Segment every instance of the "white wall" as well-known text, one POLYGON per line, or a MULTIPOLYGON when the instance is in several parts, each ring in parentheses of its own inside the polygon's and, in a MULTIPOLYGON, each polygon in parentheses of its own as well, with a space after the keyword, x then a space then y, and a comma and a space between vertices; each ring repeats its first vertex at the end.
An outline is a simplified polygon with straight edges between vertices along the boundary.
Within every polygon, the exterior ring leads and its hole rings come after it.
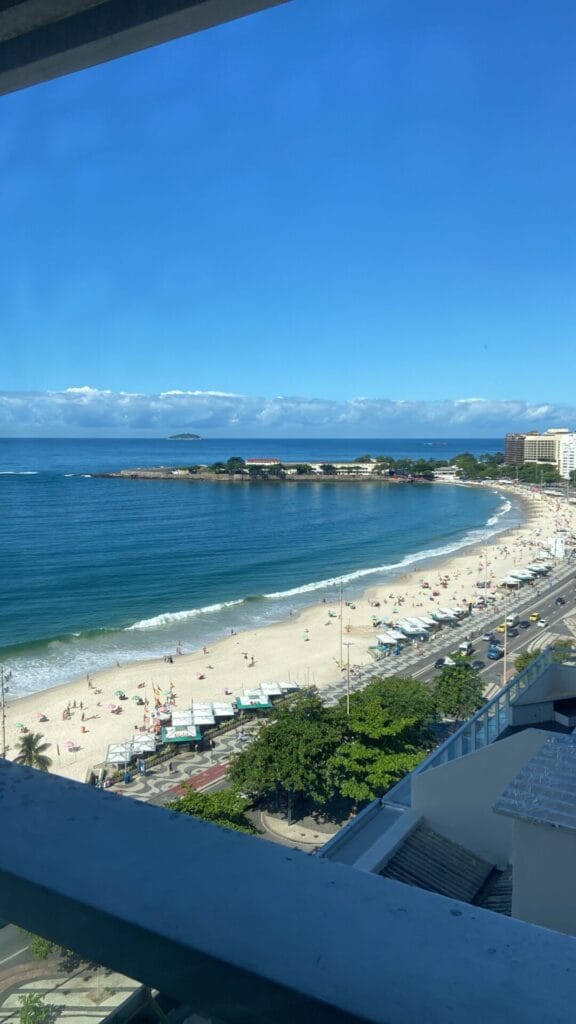
POLYGON ((495 802, 518 771, 542 746, 549 734, 542 730, 529 729, 452 762, 415 775, 412 781, 412 811, 424 817, 430 826, 445 836, 498 866, 505 866, 510 860, 512 852, 512 819, 494 813, 492 809, 495 802))
POLYGON ((573 882, 576 862, 576 835, 574 831, 515 820, 513 831, 513 916, 525 921, 576 936, 576 887, 573 882))

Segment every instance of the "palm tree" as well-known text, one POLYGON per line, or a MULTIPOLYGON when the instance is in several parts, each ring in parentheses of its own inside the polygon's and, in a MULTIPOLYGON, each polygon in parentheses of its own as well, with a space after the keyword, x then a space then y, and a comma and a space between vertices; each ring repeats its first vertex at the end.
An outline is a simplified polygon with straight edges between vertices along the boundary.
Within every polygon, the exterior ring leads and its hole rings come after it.
POLYGON ((20 738, 19 745, 19 752, 14 762, 24 765, 35 768, 41 771, 48 771, 52 764, 52 759, 44 753, 50 745, 48 742, 43 742, 43 735, 38 733, 27 733, 20 738))

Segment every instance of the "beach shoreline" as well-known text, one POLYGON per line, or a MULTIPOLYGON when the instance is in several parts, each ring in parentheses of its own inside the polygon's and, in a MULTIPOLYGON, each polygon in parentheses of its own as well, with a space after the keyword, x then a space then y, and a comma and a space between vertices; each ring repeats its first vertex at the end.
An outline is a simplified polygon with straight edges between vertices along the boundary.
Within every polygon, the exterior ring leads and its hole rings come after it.
POLYGON ((338 595, 306 607, 276 623, 231 634, 206 648, 187 653, 170 652, 162 658, 128 662, 28 695, 6 701, 7 757, 15 757, 21 724, 31 732, 40 732, 51 746, 47 753, 53 760, 52 771, 82 781, 93 767, 104 762, 107 744, 127 741, 144 726, 143 707, 131 700, 138 697, 153 698, 153 687, 164 692, 174 686, 178 711, 190 707, 193 700, 208 701, 239 696, 244 688, 256 688, 265 682, 296 682, 301 686, 314 685, 320 690, 341 677, 343 660, 354 666, 376 665, 367 649, 377 642, 372 616, 397 618, 407 614, 426 615, 439 605, 463 607, 478 596, 479 574, 495 583, 511 569, 528 563, 540 554, 540 545, 564 523, 573 530, 576 523, 576 509, 540 493, 518 493, 515 488, 498 485, 492 489, 503 494, 511 493, 523 502, 526 517, 523 523, 461 548, 448 555, 438 555, 413 563, 391 580, 369 585, 361 596, 343 603, 341 621, 338 595), (423 576, 429 576, 431 587, 439 589, 440 596, 433 599, 431 590, 421 586, 423 576), (129 699, 120 704, 115 695, 122 689, 129 699), (107 710, 114 703, 123 708, 120 713, 107 710), (449 583, 439 585, 440 577, 450 577, 449 583))

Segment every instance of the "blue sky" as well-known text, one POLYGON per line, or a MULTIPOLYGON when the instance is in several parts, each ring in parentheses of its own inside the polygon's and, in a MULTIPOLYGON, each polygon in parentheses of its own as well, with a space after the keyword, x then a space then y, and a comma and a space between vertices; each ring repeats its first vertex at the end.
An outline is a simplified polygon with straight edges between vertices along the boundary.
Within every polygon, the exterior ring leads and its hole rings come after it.
POLYGON ((0 232, 0 435, 160 435, 167 429, 195 429, 209 436, 301 435, 494 436, 505 430, 576 424, 572 369, 576 318, 575 65, 576 7, 560 0, 490 0, 473 5, 454 0, 295 0, 287 5, 131 57, 0 99, 0 232))

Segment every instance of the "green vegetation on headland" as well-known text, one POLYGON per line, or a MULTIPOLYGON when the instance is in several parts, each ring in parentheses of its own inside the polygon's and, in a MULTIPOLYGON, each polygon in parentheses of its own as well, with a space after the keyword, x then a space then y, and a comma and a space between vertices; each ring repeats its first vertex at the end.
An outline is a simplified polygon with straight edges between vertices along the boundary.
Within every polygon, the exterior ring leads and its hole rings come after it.
POLYGON ((174 435, 169 436, 167 440, 183 440, 187 441, 192 440, 201 440, 200 435, 185 432, 174 435))
MULTIPOLYGON (((129 469, 98 475, 136 479, 170 479, 219 480, 239 482, 264 481, 315 481, 319 480, 368 481, 398 483, 402 482, 415 483, 433 481, 438 478, 472 482, 491 481, 517 481, 521 483, 550 484, 563 482, 554 467, 548 464, 530 463, 520 466, 506 465, 502 453, 486 454, 478 457, 466 452, 447 460, 431 459, 395 459, 390 456, 364 454, 349 462, 286 463, 275 459, 256 459, 246 460, 237 456, 208 465, 195 464, 177 467, 154 467, 129 469)), ((184 439, 184 434, 170 439, 184 439)))

